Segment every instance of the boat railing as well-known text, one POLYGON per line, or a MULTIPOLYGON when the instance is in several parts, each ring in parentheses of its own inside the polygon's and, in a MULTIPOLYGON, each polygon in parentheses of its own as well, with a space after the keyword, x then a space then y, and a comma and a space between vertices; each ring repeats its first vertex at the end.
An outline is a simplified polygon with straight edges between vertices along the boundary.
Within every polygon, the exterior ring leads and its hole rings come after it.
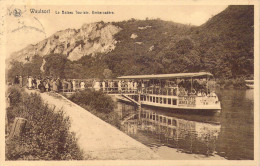
POLYGON ((143 94, 149 94, 160 95, 173 96, 177 96, 178 87, 167 87, 163 88, 159 87, 148 87, 146 88, 142 88, 141 91, 143 94))
POLYGON ((100 90, 104 92, 104 93, 115 94, 119 93, 130 94, 134 94, 132 93, 136 94, 138 93, 138 89, 133 88, 119 87, 102 87, 104 88, 97 89, 95 90, 100 90))
POLYGON ((178 87, 171 87, 165 88, 153 87, 141 88, 137 88, 119 87, 102 87, 95 90, 100 90, 104 92, 105 93, 131 93, 138 94, 136 93, 149 94, 160 95, 173 96, 177 96, 178 87))

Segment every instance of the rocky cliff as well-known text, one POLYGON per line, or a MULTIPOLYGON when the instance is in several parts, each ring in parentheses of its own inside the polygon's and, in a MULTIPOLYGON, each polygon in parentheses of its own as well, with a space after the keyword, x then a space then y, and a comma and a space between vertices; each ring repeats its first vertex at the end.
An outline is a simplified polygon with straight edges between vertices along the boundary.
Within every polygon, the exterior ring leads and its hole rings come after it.
POLYGON ((49 54, 54 53, 67 55, 67 58, 72 61, 80 59, 83 55, 94 55, 98 53, 108 53, 114 49, 117 42, 113 36, 122 29, 118 27, 109 23, 102 23, 97 23, 85 24, 79 29, 68 29, 57 32, 48 38, 34 45, 30 45, 27 47, 19 51, 12 54, 10 59, 14 59, 19 61, 24 62, 29 58, 29 59, 35 55, 38 55, 42 57, 49 54))

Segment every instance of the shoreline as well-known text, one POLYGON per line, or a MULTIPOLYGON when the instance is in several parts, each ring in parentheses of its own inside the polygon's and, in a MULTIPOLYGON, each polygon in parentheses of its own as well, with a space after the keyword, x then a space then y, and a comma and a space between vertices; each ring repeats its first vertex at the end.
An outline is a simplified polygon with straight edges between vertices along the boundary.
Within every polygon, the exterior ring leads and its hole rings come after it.
POLYGON ((69 100, 63 96, 55 93, 51 94, 45 93, 40 93, 34 90, 26 90, 27 93, 31 93, 35 92, 39 94, 45 102, 51 105, 49 106, 54 106, 56 111, 62 108, 63 112, 64 110, 65 116, 69 117, 71 121, 70 131, 74 132, 78 141, 79 147, 83 150, 84 154, 84 158, 91 160, 99 160, 97 159, 106 160, 156 160, 161 158, 156 154, 148 147, 137 141, 129 136, 108 123, 107 123, 83 108, 69 100))

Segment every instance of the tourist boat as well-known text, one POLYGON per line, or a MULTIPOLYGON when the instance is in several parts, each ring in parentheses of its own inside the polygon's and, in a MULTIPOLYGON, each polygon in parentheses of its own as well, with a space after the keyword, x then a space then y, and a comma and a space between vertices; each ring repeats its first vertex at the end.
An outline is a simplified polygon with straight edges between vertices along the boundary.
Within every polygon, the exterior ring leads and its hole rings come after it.
POLYGON ((249 89, 253 89, 254 87, 254 80, 246 80, 245 79, 246 85, 249 89))
POLYGON ((138 82, 139 87, 133 91, 131 89, 129 94, 127 90, 121 92, 121 95, 117 95, 119 100, 128 100, 132 102, 134 101, 141 105, 145 105, 157 107, 176 109, 183 110, 196 110, 217 111, 221 110, 221 105, 219 100, 214 90, 215 88, 215 82, 212 74, 207 72, 199 72, 197 73, 184 73, 166 74, 144 75, 138 75, 122 76, 117 78, 121 81, 128 82, 138 82))

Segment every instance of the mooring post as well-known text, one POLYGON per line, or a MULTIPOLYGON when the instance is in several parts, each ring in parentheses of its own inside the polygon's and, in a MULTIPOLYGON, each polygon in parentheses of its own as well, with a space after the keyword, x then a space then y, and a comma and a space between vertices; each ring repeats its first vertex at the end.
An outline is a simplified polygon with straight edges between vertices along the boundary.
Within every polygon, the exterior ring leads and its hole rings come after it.
POLYGON ((22 133, 23 133, 27 122, 27 120, 23 118, 18 118, 16 117, 12 126, 9 136, 8 135, 8 140, 9 140, 15 137, 20 137, 22 133))

